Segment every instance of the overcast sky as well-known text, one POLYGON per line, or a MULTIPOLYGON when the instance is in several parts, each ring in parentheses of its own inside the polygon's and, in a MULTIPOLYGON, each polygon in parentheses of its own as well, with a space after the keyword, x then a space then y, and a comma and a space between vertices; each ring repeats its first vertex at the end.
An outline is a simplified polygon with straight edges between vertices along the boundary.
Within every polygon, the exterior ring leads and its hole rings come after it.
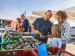
POLYGON ((16 19, 18 17, 26 10, 26 15, 31 15, 32 13, 32 11, 45 10, 51 9, 52 10, 61 10, 62 8, 62 10, 70 7, 75 6, 75 0, 0 0, 0 18, 4 18, 8 19, 9 18, 16 19))

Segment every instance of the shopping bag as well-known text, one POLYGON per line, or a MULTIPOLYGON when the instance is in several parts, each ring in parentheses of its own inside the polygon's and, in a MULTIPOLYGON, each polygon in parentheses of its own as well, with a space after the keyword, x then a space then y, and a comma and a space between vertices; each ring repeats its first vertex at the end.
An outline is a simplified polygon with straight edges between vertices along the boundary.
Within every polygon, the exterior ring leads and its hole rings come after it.
POLYGON ((46 44, 44 43, 40 43, 42 44, 39 44, 38 48, 37 46, 38 56, 48 56, 47 47, 46 49, 46 44))

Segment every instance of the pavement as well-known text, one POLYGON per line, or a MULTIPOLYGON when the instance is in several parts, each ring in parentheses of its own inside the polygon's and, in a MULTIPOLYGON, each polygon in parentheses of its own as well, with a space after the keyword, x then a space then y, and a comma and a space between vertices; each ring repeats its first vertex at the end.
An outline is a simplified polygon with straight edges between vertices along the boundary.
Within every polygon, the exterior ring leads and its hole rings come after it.
POLYGON ((67 51, 75 55, 75 39, 71 39, 67 44, 66 51, 67 51))

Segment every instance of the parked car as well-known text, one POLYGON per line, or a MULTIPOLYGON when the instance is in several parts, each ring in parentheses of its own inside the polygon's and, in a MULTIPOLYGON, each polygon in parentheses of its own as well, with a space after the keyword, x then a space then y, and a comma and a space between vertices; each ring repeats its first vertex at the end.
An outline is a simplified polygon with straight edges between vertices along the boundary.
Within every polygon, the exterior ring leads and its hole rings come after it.
POLYGON ((72 27, 70 28, 71 32, 71 36, 75 36, 75 27, 72 27))

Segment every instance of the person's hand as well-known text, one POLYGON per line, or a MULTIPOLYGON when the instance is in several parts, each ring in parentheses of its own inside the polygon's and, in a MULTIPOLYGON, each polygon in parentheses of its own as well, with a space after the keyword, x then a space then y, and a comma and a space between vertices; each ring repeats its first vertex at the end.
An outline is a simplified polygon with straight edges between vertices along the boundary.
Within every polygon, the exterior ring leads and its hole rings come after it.
POLYGON ((43 41, 47 41, 48 37, 43 35, 42 36, 40 39, 40 41, 45 42, 43 41))
POLYGON ((53 37, 51 35, 47 35, 48 39, 49 38, 53 37))
POLYGON ((41 33, 38 29, 37 31, 36 29, 35 34, 41 34, 41 33))

